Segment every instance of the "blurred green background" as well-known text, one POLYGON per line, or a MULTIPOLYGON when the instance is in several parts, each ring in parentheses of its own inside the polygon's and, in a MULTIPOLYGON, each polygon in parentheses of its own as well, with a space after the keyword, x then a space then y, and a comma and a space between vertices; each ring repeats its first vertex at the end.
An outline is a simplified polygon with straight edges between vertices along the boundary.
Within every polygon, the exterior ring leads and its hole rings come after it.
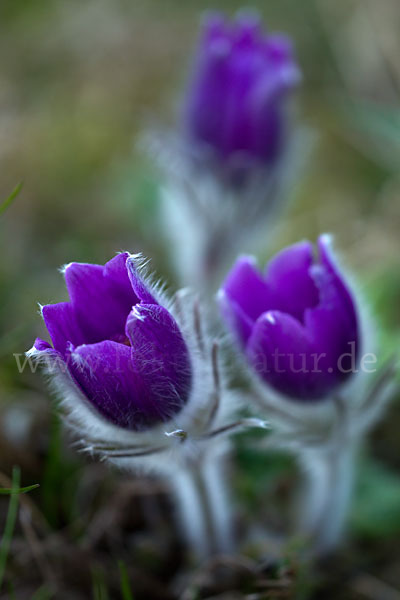
MULTIPOLYGON (((61 437, 57 418, 51 414, 49 394, 40 376, 17 369, 14 354, 28 350, 36 336, 45 334, 36 306, 67 299, 59 266, 72 261, 105 263, 116 251, 127 249, 151 257, 153 268, 174 287, 176 283, 158 223, 158 172, 137 147, 138 136, 149 127, 173 124, 202 12, 210 7, 232 13, 243 4, 235 1, 123 0, 0 0, 0 200, 6 199, 17 183, 23 181, 22 192, 0 218, 0 365, 1 397, 0 471, 9 477, 13 463, 21 466, 23 484, 40 483, 42 487, 28 496, 47 524, 36 535, 39 558, 22 551, 25 532, 18 524, 3 588, 18 599, 28 597, 84 598, 121 597, 125 575, 131 582, 133 597, 162 598, 161 591, 141 592, 141 569, 157 573, 179 571, 179 557, 168 569, 151 545, 153 526, 142 526, 148 537, 127 543, 125 521, 113 551, 85 546, 87 531, 100 516, 109 514, 122 478, 76 456, 61 437), (86 576, 68 581, 67 561, 76 552, 86 566, 86 576), (59 559, 49 565, 53 538, 60 544, 59 559), (126 571, 134 554, 139 574, 126 571), (63 591, 54 592, 54 580, 67 582, 63 591)), ((302 179, 295 184, 293 205, 276 242, 276 247, 327 231, 334 233, 346 262, 353 270, 379 323, 378 332, 385 357, 396 349, 400 330, 400 36, 400 5, 398 0, 262 0, 251 2, 262 14, 268 29, 286 31, 293 37, 305 79, 298 96, 298 120, 313 131, 314 147, 302 179)), ((400 406, 396 401, 372 436, 362 464, 353 520, 354 546, 347 547, 333 569, 339 589, 325 588, 323 598, 399 598, 380 594, 400 588, 400 406), (353 572, 365 574, 367 583, 354 584, 353 572)), ((234 480, 244 514, 254 512, 267 521, 266 494, 279 497, 294 480, 293 468, 282 458, 266 460, 239 443, 234 480)), ((0 514, 3 528, 8 500, 2 498, 0 514)), ((310 593, 322 593, 314 581, 310 593)))

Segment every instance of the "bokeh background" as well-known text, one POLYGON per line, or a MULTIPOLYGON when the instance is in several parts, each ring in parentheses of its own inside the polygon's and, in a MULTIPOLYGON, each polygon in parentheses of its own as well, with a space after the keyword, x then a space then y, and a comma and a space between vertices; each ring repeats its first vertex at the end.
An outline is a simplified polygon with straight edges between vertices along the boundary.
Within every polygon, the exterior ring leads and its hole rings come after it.
MULTIPOLYGON (((400 403, 395 400, 383 421, 374 430, 362 454, 348 540, 339 553, 310 573, 298 564, 295 546, 283 559, 276 558, 273 540, 262 538, 266 525, 279 535, 285 528, 288 501, 297 482, 292 461, 282 456, 263 457, 245 440, 238 439, 232 470, 240 532, 256 527, 260 543, 246 548, 237 564, 218 562, 193 571, 171 521, 172 508, 161 482, 118 474, 75 453, 66 440, 42 378, 26 369, 20 374, 13 354, 23 353, 44 330, 36 305, 66 300, 60 265, 72 261, 105 263, 116 251, 127 249, 151 257, 153 268, 175 289, 176 280, 158 224, 158 171, 137 145, 138 139, 147 127, 173 125, 203 10, 213 7, 231 14, 242 4, 232 0, 209 2, 170 0, 0 0, 0 201, 6 198, 18 182, 23 182, 22 191, 0 219, 0 484, 7 488, 13 464, 21 467, 23 484, 40 483, 40 488, 22 497, 0 592, 0 598, 136 599, 247 598, 365 598, 394 600, 400 598, 400 403)), ((306 236, 313 240, 322 231, 333 232, 347 264, 353 269, 377 319, 383 359, 397 349, 400 328, 400 6, 397 0, 254 0, 251 5, 261 12, 269 29, 285 31, 293 36, 305 80, 297 98, 297 120, 312 131, 314 146, 303 174, 292 191, 293 204, 273 243, 277 248, 306 236)), ((0 497, 0 528, 4 531, 9 499, 0 497)))

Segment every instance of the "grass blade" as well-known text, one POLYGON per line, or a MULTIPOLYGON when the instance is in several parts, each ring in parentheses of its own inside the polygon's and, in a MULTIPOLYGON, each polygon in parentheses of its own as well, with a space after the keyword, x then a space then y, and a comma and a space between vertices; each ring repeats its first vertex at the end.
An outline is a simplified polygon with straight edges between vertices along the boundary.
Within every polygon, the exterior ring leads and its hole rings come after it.
POLYGON ((123 561, 119 561, 118 564, 120 572, 120 579, 122 598, 124 600, 134 600, 134 598, 131 589, 129 578, 126 567, 123 561))
POLYGON ((19 194, 23 186, 22 182, 21 182, 16 185, 16 186, 11 193, 0 205, 0 216, 5 212, 19 194))
POLYGON ((103 572, 101 570, 94 568, 92 572, 92 582, 93 600, 109 600, 109 596, 105 581, 103 572))
POLYGON ((19 494, 23 494, 31 491, 39 487, 39 484, 34 484, 32 485, 20 488, 14 490, 13 488, 0 488, 0 495, 8 495, 14 493, 19 494))
POLYGON ((12 475, 12 490, 8 509, 6 522, 0 548, 0 590, 2 585, 4 577, 7 560, 13 534, 18 511, 18 490, 20 486, 20 468, 14 465, 12 475))

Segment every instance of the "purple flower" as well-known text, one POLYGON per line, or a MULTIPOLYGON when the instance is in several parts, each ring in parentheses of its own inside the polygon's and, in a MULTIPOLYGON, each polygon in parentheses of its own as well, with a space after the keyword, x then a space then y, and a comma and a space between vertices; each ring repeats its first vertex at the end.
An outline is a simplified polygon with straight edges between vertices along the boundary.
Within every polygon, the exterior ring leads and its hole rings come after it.
POLYGON ((233 23, 229 23, 220 15, 210 15, 206 21, 203 34, 198 49, 192 76, 187 94, 185 108, 185 122, 188 135, 192 142, 209 150, 224 164, 233 160, 235 165, 252 163, 272 164, 282 152, 286 135, 286 121, 285 106, 288 95, 300 80, 300 73, 294 57, 291 42, 286 36, 279 34, 263 34, 258 15, 239 13, 233 23))
POLYGON ((191 389, 192 372, 188 349, 178 325, 169 311, 156 300, 152 292, 139 275, 139 258, 123 252, 104 265, 72 263, 65 268, 65 280, 71 301, 43 306, 42 314, 53 344, 53 348, 45 341, 37 339, 34 346, 35 351, 48 358, 69 374, 78 390, 101 415, 112 424, 131 430, 145 430, 156 424, 169 420, 185 406, 191 389))
POLYGON ((250 365, 264 381, 277 391, 291 398, 305 401, 320 399, 331 393, 350 376, 356 367, 359 353, 360 339, 357 311, 354 300, 331 256, 328 236, 321 236, 318 241, 318 258, 314 258, 314 249, 310 242, 304 241, 284 249, 268 263, 265 274, 259 272, 252 257, 240 257, 226 279, 219 294, 222 313, 228 325, 235 335, 250 365))

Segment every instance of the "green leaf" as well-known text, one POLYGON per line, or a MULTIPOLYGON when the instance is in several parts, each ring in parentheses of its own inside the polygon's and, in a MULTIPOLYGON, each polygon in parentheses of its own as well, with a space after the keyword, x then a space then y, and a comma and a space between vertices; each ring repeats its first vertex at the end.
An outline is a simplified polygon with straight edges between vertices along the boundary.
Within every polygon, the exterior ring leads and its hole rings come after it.
POLYGON ((34 489, 38 488, 40 484, 35 484, 28 486, 20 488, 16 490, 15 490, 11 488, 0 488, 0 495, 8 495, 13 493, 22 494, 29 492, 34 489))
POLYGON ((0 215, 6 211, 15 199, 19 194, 23 186, 23 182, 19 182, 16 186, 6 200, 3 201, 0 205, 0 215))

